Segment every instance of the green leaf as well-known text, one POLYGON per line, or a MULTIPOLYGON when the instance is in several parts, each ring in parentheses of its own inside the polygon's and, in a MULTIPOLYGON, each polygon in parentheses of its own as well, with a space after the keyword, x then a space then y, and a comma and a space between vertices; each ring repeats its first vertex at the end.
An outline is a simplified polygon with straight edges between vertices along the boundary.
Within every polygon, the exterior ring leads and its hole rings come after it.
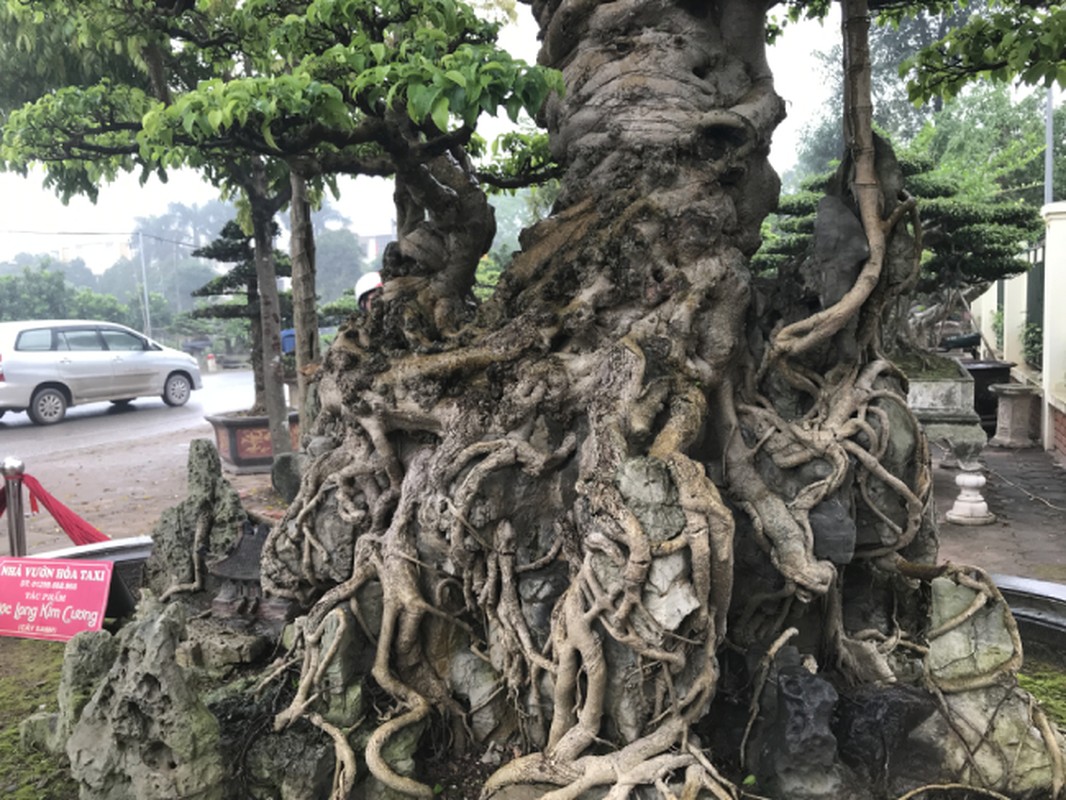
POLYGON ((434 103, 442 92, 441 87, 432 85, 412 84, 407 87, 408 113, 414 122, 420 122, 428 116, 434 103))
POLYGON ((276 150, 280 149, 274 139, 271 131, 269 122, 264 122, 261 128, 261 134, 265 142, 272 148, 276 150))
POLYGON ((465 76, 457 70, 452 69, 445 72, 445 77, 452 81, 454 83, 465 88, 467 85, 467 81, 465 76))
POLYGON ((516 124, 518 121, 519 115, 523 107, 522 99, 514 95, 507 98, 505 105, 507 113, 510 120, 516 124))
POLYGON ((433 122, 441 132, 447 131, 449 124, 449 102, 447 98, 442 96, 437 98, 432 104, 431 115, 433 122))

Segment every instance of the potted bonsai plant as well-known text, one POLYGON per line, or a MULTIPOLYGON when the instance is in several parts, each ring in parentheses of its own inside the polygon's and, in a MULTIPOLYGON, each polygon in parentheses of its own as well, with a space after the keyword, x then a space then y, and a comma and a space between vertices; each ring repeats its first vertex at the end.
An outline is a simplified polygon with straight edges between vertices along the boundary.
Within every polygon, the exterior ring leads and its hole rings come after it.
MULTIPOLYGON (((214 429, 218 450, 225 466, 235 473, 270 472, 273 458, 268 419, 265 412, 264 346, 259 317, 260 312, 258 282, 254 261, 252 237, 244 232, 235 221, 229 221, 223 228, 218 238, 206 246, 194 251, 194 255, 232 265, 228 270, 192 293, 198 297, 227 297, 229 302, 218 302, 197 308, 192 315, 199 318, 248 320, 250 328, 250 360, 254 376, 255 398, 252 408, 242 411, 205 417, 214 429)), ((290 275, 291 268, 288 256, 275 250, 278 277, 290 275)), ((281 297, 283 322, 291 318, 291 298, 285 293, 281 297)), ((298 413, 289 411, 289 425, 294 444, 298 435, 298 413)))

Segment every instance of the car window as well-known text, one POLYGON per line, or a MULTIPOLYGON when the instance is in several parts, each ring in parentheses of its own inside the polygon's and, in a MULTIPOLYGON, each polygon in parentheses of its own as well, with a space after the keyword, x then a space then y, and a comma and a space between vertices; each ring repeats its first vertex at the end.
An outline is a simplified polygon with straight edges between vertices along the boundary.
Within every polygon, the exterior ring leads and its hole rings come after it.
POLYGON ((115 351, 142 351, 145 349, 143 339, 125 331, 112 329, 102 329, 101 332, 108 350, 115 351))
POLYGON ((15 347, 16 351, 48 351, 52 350, 52 328, 42 328, 22 331, 18 336, 15 347))
POLYGON ((105 349, 95 329, 69 329, 57 331, 58 349, 77 351, 83 351, 94 350, 99 351, 105 349))

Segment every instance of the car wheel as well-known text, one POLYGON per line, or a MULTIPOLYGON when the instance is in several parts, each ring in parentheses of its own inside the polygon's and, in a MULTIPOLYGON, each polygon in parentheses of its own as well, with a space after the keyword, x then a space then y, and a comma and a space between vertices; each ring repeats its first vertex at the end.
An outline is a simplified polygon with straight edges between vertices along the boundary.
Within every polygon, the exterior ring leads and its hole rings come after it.
POLYGON ((35 392, 27 409, 27 413, 33 422, 40 425, 56 424, 64 418, 67 407, 67 400, 65 394, 59 389, 52 387, 46 387, 35 392))
POLYGON ((189 399, 191 392, 191 383, 186 375, 179 373, 172 373, 167 379, 165 383, 162 398, 167 405, 174 406, 180 406, 185 404, 189 399))

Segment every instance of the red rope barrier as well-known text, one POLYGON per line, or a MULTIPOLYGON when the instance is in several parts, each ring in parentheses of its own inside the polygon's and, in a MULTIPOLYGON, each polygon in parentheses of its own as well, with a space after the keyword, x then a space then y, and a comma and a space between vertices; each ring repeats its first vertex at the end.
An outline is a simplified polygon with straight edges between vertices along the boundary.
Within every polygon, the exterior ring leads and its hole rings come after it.
MULTIPOLYGON (((109 541, 109 537, 81 518, 43 488, 37 479, 27 474, 22 474, 21 479, 28 491, 32 509, 36 510, 38 501, 45 507, 61 528, 76 545, 83 545, 109 541)), ((0 517, 6 510, 6 492, 0 490, 0 517)))

